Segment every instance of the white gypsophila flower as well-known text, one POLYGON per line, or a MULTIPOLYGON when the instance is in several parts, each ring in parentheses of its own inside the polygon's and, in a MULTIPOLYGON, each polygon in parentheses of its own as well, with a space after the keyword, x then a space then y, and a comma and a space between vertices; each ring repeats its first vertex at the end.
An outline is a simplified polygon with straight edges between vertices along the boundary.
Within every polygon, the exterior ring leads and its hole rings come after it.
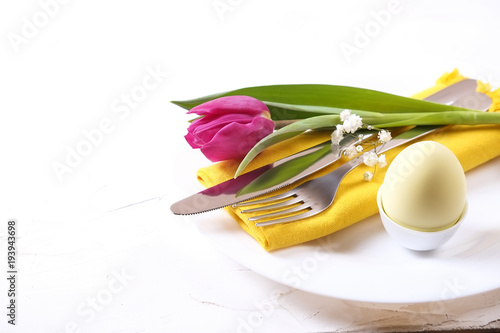
POLYGON ((340 141, 342 141, 343 137, 343 132, 342 125, 337 125, 337 129, 332 132, 331 136, 331 140, 333 145, 339 145, 340 141))
POLYGON ((344 130, 347 133, 353 133, 363 125, 362 123, 362 119, 359 115, 352 114, 343 122, 344 130))
POLYGON ((386 143, 390 141, 392 138, 391 134, 390 132, 385 130, 381 130, 378 134, 379 139, 382 143, 386 143))
POLYGON ((331 152, 335 155, 339 155, 341 150, 340 149, 340 145, 336 144, 333 144, 332 142, 331 147, 331 152))
POLYGON ((387 164, 386 156, 383 154, 381 154, 378 158, 378 163, 379 167, 384 168, 387 164))
POLYGON ((374 126, 370 125, 368 125, 367 128, 369 130, 373 130, 374 128, 374 126))
POLYGON ((351 114, 350 110, 347 109, 343 110, 340 114, 340 118, 342 122, 343 120, 343 122, 348 119, 351 115, 351 114))
POLYGON ((359 154, 360 153, 365 149, 360 145, 357 145, 359 146, 356 146, 356 150, 359 154))
POLYGON ((363 163, 368 166, 371 167, 375 166, 378 162, 378 157, 376 153, 374 152, 367 152, 363 154, 363 163))
POLYGON ((373 173, 368 171, 366 171, 363 176, 365 181, 371 181, 373 178, 373 173))
POLYGON ((350 146, 345 149, 344 154, 350 159, 351 159, 357 155, 357 151, 355 146, 350 146))

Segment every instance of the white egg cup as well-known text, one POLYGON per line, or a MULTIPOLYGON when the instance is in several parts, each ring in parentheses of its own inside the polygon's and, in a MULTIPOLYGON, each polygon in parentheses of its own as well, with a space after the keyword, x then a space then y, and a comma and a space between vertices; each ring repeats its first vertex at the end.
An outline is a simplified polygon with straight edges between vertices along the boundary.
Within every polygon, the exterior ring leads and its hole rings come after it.
POLYGON ((389 235, 398 243, 402 246, 412 250, 421 251, 426 251, 433 250, 439 247, 449 240, 456 232, 466 217, 468 210, 468 202, 465 203, 465 207, 459 220, 452 226, 446 229, 438 231, 419 231, 407 228, 392 220, 385 212, 382 204, 381 195, 381 190, 379 189, 377 196, 377 202, 382 222, 389 235))

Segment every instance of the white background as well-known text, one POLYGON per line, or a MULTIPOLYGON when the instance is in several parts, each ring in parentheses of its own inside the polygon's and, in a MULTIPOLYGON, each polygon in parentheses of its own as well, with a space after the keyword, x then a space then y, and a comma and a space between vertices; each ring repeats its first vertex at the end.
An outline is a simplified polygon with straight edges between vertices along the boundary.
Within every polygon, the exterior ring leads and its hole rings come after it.
POLYGON ((500 86, 498 34, 500 3, 493 1, 349 1, 249 0, 133 1, 25 0, 0 3, 0 261, 0 310, 0 332, 274 332, 383 330, 393 327, 419 328, 414 319, 418 315, 436 328, 480 327, 498 319, 500 293, 496 291, 449 309, 450 318, 442 313, 419 313, 418 307, 358 304, 292 290, 280 296, 278 305, 270 311, 259 310, 259 303, 280 286, 233 261, 206 242, 189 219, 172 215, 168 207, 175 201, 198 190, 192 180, 197 169, 210 163, 197 151, 192 150, 183 138, 190 116, 170 102, 248 86, 285 83, 317 83, 350 85, 375 89, 408 96, 433 85, 441 74, 457 68, 464 74, 500 86), (18 270, 16 327, 7 324, 6 240, 7 220, 17 219, 18 270), (86 156, 69 156, 79 149, 86 156), (132 95, 130 107, 123 100, 132 95), (91 145, 85 134, 94 135, 91 145), (156 72, 156 81, 151 79, 150 72, 156 72))

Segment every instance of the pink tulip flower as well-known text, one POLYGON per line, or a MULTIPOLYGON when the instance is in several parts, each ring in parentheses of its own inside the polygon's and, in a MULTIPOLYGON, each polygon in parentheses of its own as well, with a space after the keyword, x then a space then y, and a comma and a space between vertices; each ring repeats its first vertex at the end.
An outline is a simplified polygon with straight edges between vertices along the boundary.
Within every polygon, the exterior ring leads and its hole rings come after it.
POLYGON ((194 113, 202 116, 191 123, 188 129, 188 133, 185 137, 187 141, 193 148, 198 149, 212 162, 236 159, 242 159, 258 141, 273 132, 274 128, 274 123, 270 118, 270 114, 266 105, 262 102, 252 97, 246 96, 226 96, 199 105, 191 109, 188 113, 194 113))

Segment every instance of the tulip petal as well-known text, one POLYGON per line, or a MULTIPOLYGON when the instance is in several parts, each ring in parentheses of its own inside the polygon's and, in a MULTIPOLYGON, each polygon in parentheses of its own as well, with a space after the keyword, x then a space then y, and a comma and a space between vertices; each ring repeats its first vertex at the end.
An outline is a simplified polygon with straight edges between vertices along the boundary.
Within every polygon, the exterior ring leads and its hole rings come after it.
POLYGON ((262 117, 255 117, 251 123, 243 124, 234 122, 225 126, 219 131, 217 133, 210 142, 206 143, 201 149, 202 153, 210 160, 214 162, 233 159, 242 159, 255 144, 274 130, 274 123, 269 119, 262 117))
POLYGON ((203 144, 210 142, 220 129, 232 123, 237 123, 244 124, 251 123, 255 117, 244 114, 225 114, 227 115, 217 116, 209 115, 204 117, 198 121, 194 122, 189 126, 188 131, 195 137, 203 144))
POLYGON ((212 100, 192 108, 188 113, 195 113, 199 115, 216 115, 232 113, 246 114, 254 116, 261 115, 265 111, 269 112, 267 106, 259 100, 255 98, 247 96, 228 96, 212 100))
POLYGON ((189 133, 184 136, 186 140, 191 147, 195 149, 200 148, 201 148, 201 144, 200 146, 199 141, 195 136, 188 132, 189 133))

